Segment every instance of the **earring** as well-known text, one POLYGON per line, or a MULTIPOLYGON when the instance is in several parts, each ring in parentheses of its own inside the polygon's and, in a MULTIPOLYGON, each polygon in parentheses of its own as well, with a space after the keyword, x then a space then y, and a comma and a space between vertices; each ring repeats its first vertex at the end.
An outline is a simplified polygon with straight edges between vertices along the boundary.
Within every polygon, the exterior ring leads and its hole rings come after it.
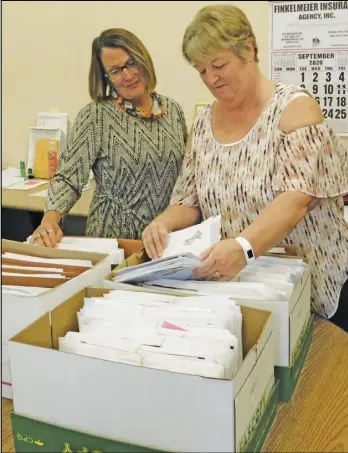
POLYGON ((115 89, 112 89, 111 92, 111 96, 115 99, 117 99, 118 98, 118 94, 115 89))

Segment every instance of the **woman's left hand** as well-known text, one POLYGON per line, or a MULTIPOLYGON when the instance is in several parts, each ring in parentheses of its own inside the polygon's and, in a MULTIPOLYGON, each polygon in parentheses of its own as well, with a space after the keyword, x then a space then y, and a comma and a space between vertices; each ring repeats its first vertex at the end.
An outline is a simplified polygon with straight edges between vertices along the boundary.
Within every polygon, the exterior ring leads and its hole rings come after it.
POLYGON ((226 239, 228 240, 223 240, 215 244, 204 252, 201 256, 202 262, 199 267, 194 270, 193 275, 194 279, 202 279, 202 278, 221 281, 229 281, 234 277, 246 266, 246 262, 243 250, 237 241, 233 239, 226 239))

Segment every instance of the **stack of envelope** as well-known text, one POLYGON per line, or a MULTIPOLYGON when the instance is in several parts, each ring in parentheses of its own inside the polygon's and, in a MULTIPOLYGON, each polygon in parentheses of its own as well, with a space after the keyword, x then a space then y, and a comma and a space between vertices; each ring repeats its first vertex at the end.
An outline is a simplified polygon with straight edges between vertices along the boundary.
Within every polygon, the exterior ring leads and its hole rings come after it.
POLYGON ((236 299, 277 301, 288 300, 294 289, 294 285, 302 276, 308 264, 303 259, 285 258, 281 258, 269 256, 260 256, 253 264, 246 266, 231 282, 201 281, 190 280, 184 281, 173 279, 158 279, 146 282, 140 285, 153 291, 158 289, 174 295, 195 295, 199 296, 213 294, 224 294, 236 299))
POLYGON ((220 379, 232 379, 237 372, 242 362, 242 314, 239 306, 227 296, 180 297, 142 292, 116 290, 106 294, 101 298, 85 298, 84 306, 78 313, 79 332, 69 332, 59 340, 59 347, 61 351, 89 356, 128 364, 220 379))
POLYGON ((163 253, 162 257, 158 259, 136 266, 119 270, 113 280, 117 282, 128 282, 139 283, 151 280, 167 278, 173 279, 184 280, 192 278, 192 271, 201 264, 200 254, 216 243, 220 241, 221 216, 216 216, 208 219, 200 224, 169 234, 168 244, 163 253))

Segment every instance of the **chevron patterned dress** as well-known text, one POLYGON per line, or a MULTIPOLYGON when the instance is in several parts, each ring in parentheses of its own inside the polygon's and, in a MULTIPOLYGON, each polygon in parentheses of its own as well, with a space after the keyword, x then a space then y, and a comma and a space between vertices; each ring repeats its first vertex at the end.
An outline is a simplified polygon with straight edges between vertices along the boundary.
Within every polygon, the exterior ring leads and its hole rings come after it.
POLYGON ((180 170, 185 149, 187 130, 183 111, 180 105, 172 99, 159 95, 159 99, 165 110, 166 114, 160 118, 146 119, 137 118, 116 107, 111 100, 99 103, 91 102, 78 113, 70 135, 67 148, 60 158, 58 171, 50 183, 45 211, 59 211, 63 219, 81 196, 83 186, 88 182, 90 169, 93 170, 96 185, 87 220, 86 235, 98 237, 140 239, 143 229, 168 206, 172 190, 180 170))

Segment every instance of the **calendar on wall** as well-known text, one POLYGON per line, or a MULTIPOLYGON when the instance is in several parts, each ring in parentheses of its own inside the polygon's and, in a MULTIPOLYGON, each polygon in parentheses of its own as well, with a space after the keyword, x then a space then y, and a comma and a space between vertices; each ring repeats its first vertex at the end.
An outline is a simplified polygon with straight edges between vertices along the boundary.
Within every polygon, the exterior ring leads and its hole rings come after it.
POLYGON ((294 85, 303 87, 312 94, 320 105, 324 116, 329 126, 339 135, 348 137, 348 1, 339 1, 277 2, 270 2, 270 76, 275 82, 294 85))

